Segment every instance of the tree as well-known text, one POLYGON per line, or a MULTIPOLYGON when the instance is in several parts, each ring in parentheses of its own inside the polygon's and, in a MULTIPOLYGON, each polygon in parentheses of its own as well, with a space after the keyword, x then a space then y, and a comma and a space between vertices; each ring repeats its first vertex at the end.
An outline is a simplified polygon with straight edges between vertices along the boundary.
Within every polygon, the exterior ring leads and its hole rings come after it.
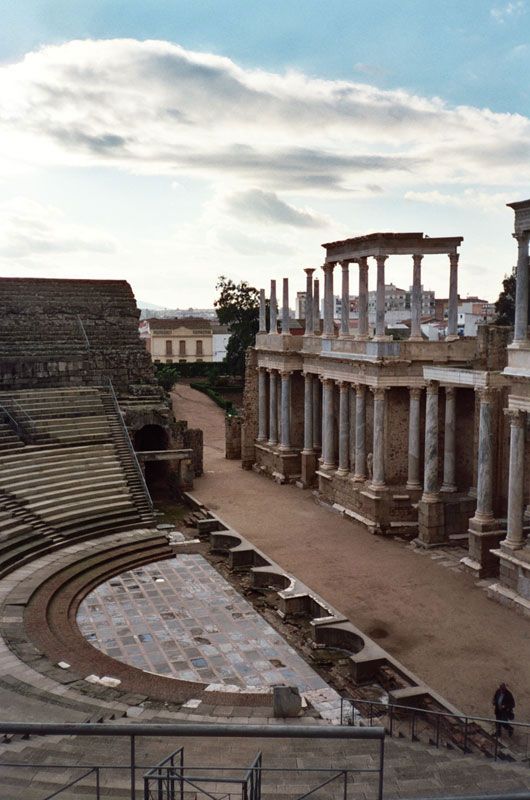
POLYGON ((248 347, 254 346, 256 335, 259 329, 259 291, 244 281, 236 285, 233 281, 224 276, 220 276, 215 289, 220 290, 220 295, 214 303, 217 313, 219 323, 227 326, 230 333, 225 360, 227 370, 234 375, 244 376, 245 366, 245 353, 248 347))
POLYGON ((506 276, 503 281, 503 289, 498 298, 495 304, 496 317, 495 324, 500 325, 513 326, 515 317, 516 272, 516 268, 514 267, 511 274, 506 276))

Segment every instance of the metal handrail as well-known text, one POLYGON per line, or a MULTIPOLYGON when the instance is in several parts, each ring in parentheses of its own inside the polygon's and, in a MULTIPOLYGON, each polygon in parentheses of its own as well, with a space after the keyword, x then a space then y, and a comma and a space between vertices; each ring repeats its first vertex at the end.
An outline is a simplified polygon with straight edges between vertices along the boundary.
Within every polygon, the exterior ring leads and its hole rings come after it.
POLYGON ((414 739, 415 733, 415 722, 416 714, 425 715, 436 719, 436 737, 435 746, 439 747, 440 735, 440 724, 443 719, 453 720, 464 726, 464 734, 463 753, 468 752, 467 747, 469 736, 469 723, 489 723, 495 725, 495 734, 484 731, 486 735, 493 736, 495 741, 494 756, 496 761, 498 754, 499 726, 505 724, 530 731, 530 722, 517 722, 513 720, 505 721, 486 717, 474 716, 463 714, 455 714, 448 711, 438 711, 422 708, 378 701, 341 697, 341 706, 340 725, 345 724, 343 709, 345 703, 349 703, 353 708, 357 704, 369 706, 369 720, 371 726, 373 721, 373 711, 374 707, 385 710, 389 716, 389 731, 392 736, 394 711, 399 710, 412 714, 411 733, 411 738, 414 739))
POLYGON ((24 428, 23 426, 27 424, 30 429, 35 429, 35 421, 18 402, 14 397, 8 396, 10 397, 4 398, 4 402, 8 402, 15 407, 19 415, 26 419, 23 424, 16 419, 10 412, 8 408, 4 404, 0 403, 0 408, 7 416, 10 424, 16 434, 20 438, 22 438, 24 434, 24 428))
POLYGON ((79 783, 80 781, 94 773, 96 777, 96 800, 100 800, 100 766, 91 767, 87 772, 66 784, 62 787, 51 794, 46 796, 43 800, 51 800, 73 786, 79 783))
POLYGON ((141 468, 139 463, 121 412, 112 382, 110 377, 106 376, 107 383, 110 395, 113 401, 114 407, 118 418, 129 450, 132 458, 135 469, 142 486, 151 509, 153 509, 153 502, 149 491, 141 468))
MULTIPOLYGON (((41 736, 50 735, 71 736, 128 737, 130 741, 130 753, 129 764, 126 768, 130 771, 130 800, 137 800, 136 772, 139 768, 136 763, 136 738, 141 737, 176 737, 265 738, 330 739, 367 740, 379 742, 379 766, 351 768, 346 772, 363 772, 378 773, 377 800, 382 800, 383 786, 385 732, 383 727, 358 728, 334 726, 326 727, 305 725, 295 726, 280 724, 269 725, 224 723, 220 724, 202 723, 152 724, 133 723, 129 724, 80 723, 17 723, 0 721, 0 734, 17 734, 23 736, 41 736)), ((343 772, 339 769, 311 768, 289 768, 288 771, 326 771, 343 772)), ((98 765, 98 769, 111 768, 124 768, 123 765, 98 765)), ((233 768, 228 769, 264 770, 261 764, 255 767, 233 768)), ((26 763, 20 765, 6 764, 11 767, 15 766, 28 767, 33 765, 26 763)), ((179 769, 178 765, 161 768, 166 770, 179 769)), ((282 768, 272 768, 271 771, 282 771, 282 768)), ((91 765, 92 770, 97 765, 91 765)))
POLYGON ((77 314, 76 317, 84 339, 87 350, 90 350, 90 343, 83 323, 79 314, 77 314))

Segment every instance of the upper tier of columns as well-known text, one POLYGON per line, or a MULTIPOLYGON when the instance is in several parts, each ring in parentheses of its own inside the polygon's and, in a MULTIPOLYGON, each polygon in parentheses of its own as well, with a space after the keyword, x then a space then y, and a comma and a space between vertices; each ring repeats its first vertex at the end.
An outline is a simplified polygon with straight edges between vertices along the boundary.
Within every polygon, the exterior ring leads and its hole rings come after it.
MULTIPOLYGON (((342 272, 341 293, 341 311, 340 338, 349 338, 350 262, 358 263, 358 326, 355 338, 362 341, 368 339, 368 255, 354 259, 346 259, 339 262, 328 261, 322 267, 324 274, 324 309, 323 338, 335 338, 334 315, 334 268, 340 262, 342 272)), ((423 254, 414 253, 412 257, 413 265, 411 307, 411 340, 421 341, 422 284, 421 273, 423 254)), ((320 303, 319 280, 313 278, 314 268, 306 268, 306 302, 305 306, 306 336, 320 332, 320 303)), ((385 269, 388 255, 375 255, 377 268, 375 341, 385 341, 389 338, 385 334, 385 269)), ((458 295, 458 254, 452 251, 449 255, 450 271, 447 340, 457 339, 458 295)), ((284 277, 282 297, 282 334, 289 334, 289 292, 288 279, 284 277)), ((528 302, 528 270, 521 270, 517 273, 527 277, 518 278, 518 309, 528 302)), ((270 306, 270 333, 277 333, 276 281, 271 281, 270 306)), ((259 333, 266 333, 266 301, 264 289, 260 291, 259 333)), ((520 247, 520 261, 528 260, 528 234, 520 247)), ((521 324, 518 332, 516 316, 516 337, 525 335, 521 324)))

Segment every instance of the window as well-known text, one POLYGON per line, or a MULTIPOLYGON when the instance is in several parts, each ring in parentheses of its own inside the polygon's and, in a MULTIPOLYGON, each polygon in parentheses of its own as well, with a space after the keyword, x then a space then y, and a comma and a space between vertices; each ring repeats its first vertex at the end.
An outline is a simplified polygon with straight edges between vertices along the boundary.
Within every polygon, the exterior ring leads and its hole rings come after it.
POLYGON ((171 355, 172 355, 172 340, 166 340, 165 345, 165 352, 166 356, 171 355))
POLYGON ((183 358, 184 359, 179 359, 179 363, 187 363, 187 359, 183 358))
POLYGON ((202 340, 197 340, 196 345, 196 355, 198 356, 202 356, 203 354, 203 344, 202 340))
POLYGON ((186 355, 186 341, 184 340, 180 340, 179 343, 179 355, 182 355, 180 356, 186 355))
POLYGON ((166 362, 167 364, 171 364, 173 363, 173 359, 171 358, 166 358, 166 362))
POLYGON ((203 359, 202 358, 198 358, 196 359, 197 363, 203 363, 203 359))

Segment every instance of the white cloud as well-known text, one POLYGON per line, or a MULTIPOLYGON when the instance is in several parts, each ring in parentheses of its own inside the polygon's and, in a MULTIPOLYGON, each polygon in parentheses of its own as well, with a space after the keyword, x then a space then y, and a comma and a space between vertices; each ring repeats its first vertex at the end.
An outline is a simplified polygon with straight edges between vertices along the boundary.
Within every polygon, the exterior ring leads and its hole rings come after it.
POLYGON ((276 193, 254 189, 233 194, 227 201, 227 206, 234 215, 247 220, 269 224, 277 224, 305 228, 320 228, 325 226, 327 221, 313 212, 300 210, 282 201, 276 193))
POLYGON ((472 189, 467 189, 462 192, 457 194, 448 194, 435 190, 425 192, 417 191, 409 191, 405 193, 404 198, 406 200, 419 202, 434 205, 459 208, 467 208, 476 207, 488 212, 492 212, 505 213, 505 207, 507 203, 512 201, 512 193, 495 193, 493 194, 472 189))
POLYGON ((19 197, 0 205, 0 257, 7 259, 42 259, 46 262, 50 257, 54 258, 58 255, 86 253, 113 254, 118 247, 113 237, 87 227, 71 223, 59 209, 42 205, 26 198, 19 197))
POLYGON ((526 0, 512 0, 512 2, 508 2, 505 6, 490 8, 490 14, 494 20, 501 24, 510 19, 517 17, 526 12, 526 0))
POLYGON ((105 165, 144 174, 193 175, 237 192, 257 187, 266 192, 309 190, 314 193, 350 192, 368 183, 409 188, 421 179, 476 183, 488 185, 514 180, 514 166, 520 183, 530 179, 530 121, 525 117, 466 107, 450 107, 438 98, 421 98, 402 90, 384 91, 367 84, 313 79, 292 71, 283 75, 241 68, 228 58, 190 51, 163 41, 107 40, 103 41, 74 41, 28 54, 21 62, 0 69, 0 155, 27 163, 105 165))

